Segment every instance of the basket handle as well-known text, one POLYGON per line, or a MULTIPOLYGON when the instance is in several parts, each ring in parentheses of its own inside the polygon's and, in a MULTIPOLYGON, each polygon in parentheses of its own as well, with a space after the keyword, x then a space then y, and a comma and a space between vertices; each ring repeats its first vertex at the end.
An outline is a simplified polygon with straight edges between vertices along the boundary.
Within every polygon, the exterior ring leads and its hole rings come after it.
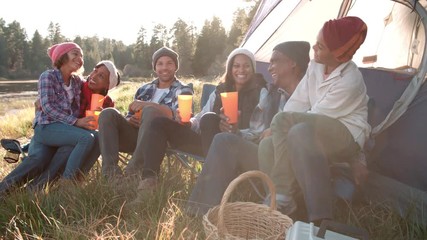
POLYGON ((226 227, 224 225, 224 212, 225 204, 227 203, 230 196, 233 191, 238 185, 240 183, 244 180, 255 177, 260 179, 264 181, 267 185, 271 196, 270 209, 268 210, 272 211, 276 209, 276 190, 274 185, 271 179, 266 174, 261 171, 257 170, 248 171, 243 173, 236 178, 232 181, 230 183, 225 191, 220 204, 218 214, 218 229, 220 232, 227 233, 226 227))

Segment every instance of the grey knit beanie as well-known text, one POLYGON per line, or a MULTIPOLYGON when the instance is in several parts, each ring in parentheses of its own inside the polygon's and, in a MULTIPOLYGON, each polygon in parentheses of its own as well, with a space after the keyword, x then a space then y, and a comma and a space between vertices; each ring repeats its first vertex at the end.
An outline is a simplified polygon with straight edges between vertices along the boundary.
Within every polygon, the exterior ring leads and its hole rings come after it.
POLYGON ((310 60, 309 53, 310 49, 310 45, 308 42, 304 41, 286 41, 288 42, 283 42, 279 44, 274 47, 273 51, 278 51, 282 53, 294 61, 300 68, 303 73, 306 71, 308 64, 310 60))
POLYGON ((176 67, 178 71, 179 66, 179 62, 178 57, 179 57, 178 53, 167 47, 163 47, 154 52, 154 53, 152 57, 152 66, 155 72, 156 70, 156 63, 160 57, 165 56, 169 56, 174 62, 176 66, 176 67))

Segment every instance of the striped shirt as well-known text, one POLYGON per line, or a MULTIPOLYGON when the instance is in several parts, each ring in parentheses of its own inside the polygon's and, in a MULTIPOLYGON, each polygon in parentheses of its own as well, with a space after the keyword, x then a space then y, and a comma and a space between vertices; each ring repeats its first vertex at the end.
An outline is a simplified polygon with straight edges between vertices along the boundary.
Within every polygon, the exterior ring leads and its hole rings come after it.
POLYGON ((64 87, 64 81, 60 70, 56 69, 51 69, 41 73, 38 83, 38 94, 40 98, 41 110, 36 111, 33 127, 37 124, 49 124, 55 122, 61 122, 66 124, 73 125, 77 120, 79 116, 80 98, 82 83, 82 79, 76 75, 72 75, 71 79, 72 83, 72 91, 74 95, 74 99, 71 103, 68 99, 68 94, 64 87))

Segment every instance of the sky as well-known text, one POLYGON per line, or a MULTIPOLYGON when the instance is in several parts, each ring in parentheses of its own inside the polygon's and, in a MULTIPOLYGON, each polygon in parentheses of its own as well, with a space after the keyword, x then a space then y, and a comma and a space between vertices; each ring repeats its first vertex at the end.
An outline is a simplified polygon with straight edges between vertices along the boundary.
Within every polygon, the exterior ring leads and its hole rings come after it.
POLYGON ((3 0, 0 9, 0 17, 8 24, 15 20, 26 30, 27 35, 30 40, 37 29, 44 38, 48 35, 47 30, 50 22, 58 23, 64 36, 71 39, 77 36, 86 37, 98 36, 100 39, 109 38, 123 41, 124 44, 128 45, 136 42, 138 32, 143 26, 146 30, 146 34, 151 34, 153 27, 157 24, 164 24, 169 30, 178 18, 201 29, 205 20, 212 20, 213 15, 220 18, 227 31, 230 27, 233 19, 233 13, 239 8, 244 8, 247 4, 242 0, 121 0, 117 1, 105 0, 74 0, 70 1, 46 0, 3 0))

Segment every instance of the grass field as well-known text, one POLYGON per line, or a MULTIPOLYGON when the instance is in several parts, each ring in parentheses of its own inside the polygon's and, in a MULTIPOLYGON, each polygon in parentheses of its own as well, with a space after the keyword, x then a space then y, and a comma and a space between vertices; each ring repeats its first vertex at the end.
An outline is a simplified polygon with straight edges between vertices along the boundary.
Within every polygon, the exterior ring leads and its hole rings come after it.
MULTIPOLYGON (((94 167, 85 181, 78 185, 74 185, 67 182, 61 181, 38 192, 33 192, 23 189, 15 191, 0 203, 0 239, 205 239, 201 218, 194 218, 187 216, 183 213, 183 207, 195 182, 195 176, 172 159, 165 159, 162 169, 161 182, 159 189, 151 194, 139 195, 136 190, 138 183, 137 179, 108 182, 101 178, 99 164, 94 167)), ((336 218, 341 222, 367 229, 370 235, 370 239, 426 239, 425 226, 417 226, 393 213, 389 208, 380 204, 368 203, 361 203, 354 205, 349 205, 342 202, 336 205, 336 218)), ((23 142, 32 136, 31 122, 34 116, 34 112, 30 104, 20 109, 0 117, 0 138, 20 138, 23 142)), ((124 113, 136 90, 141 83, 126 83, 110 93, 120 111, 124 113)), ((0 179, 6 176, 16 165, 0 161, 0 179)), ((200 98, 202 82, 192 79, 186 79, 187 82, 193 82, 195 90, 195 100, 200 98)), ((195 107, 196 112, 201 108, 197 103, 195 107)), ((5 150, 1 149, 0 156, 4 155, 5 150)))

